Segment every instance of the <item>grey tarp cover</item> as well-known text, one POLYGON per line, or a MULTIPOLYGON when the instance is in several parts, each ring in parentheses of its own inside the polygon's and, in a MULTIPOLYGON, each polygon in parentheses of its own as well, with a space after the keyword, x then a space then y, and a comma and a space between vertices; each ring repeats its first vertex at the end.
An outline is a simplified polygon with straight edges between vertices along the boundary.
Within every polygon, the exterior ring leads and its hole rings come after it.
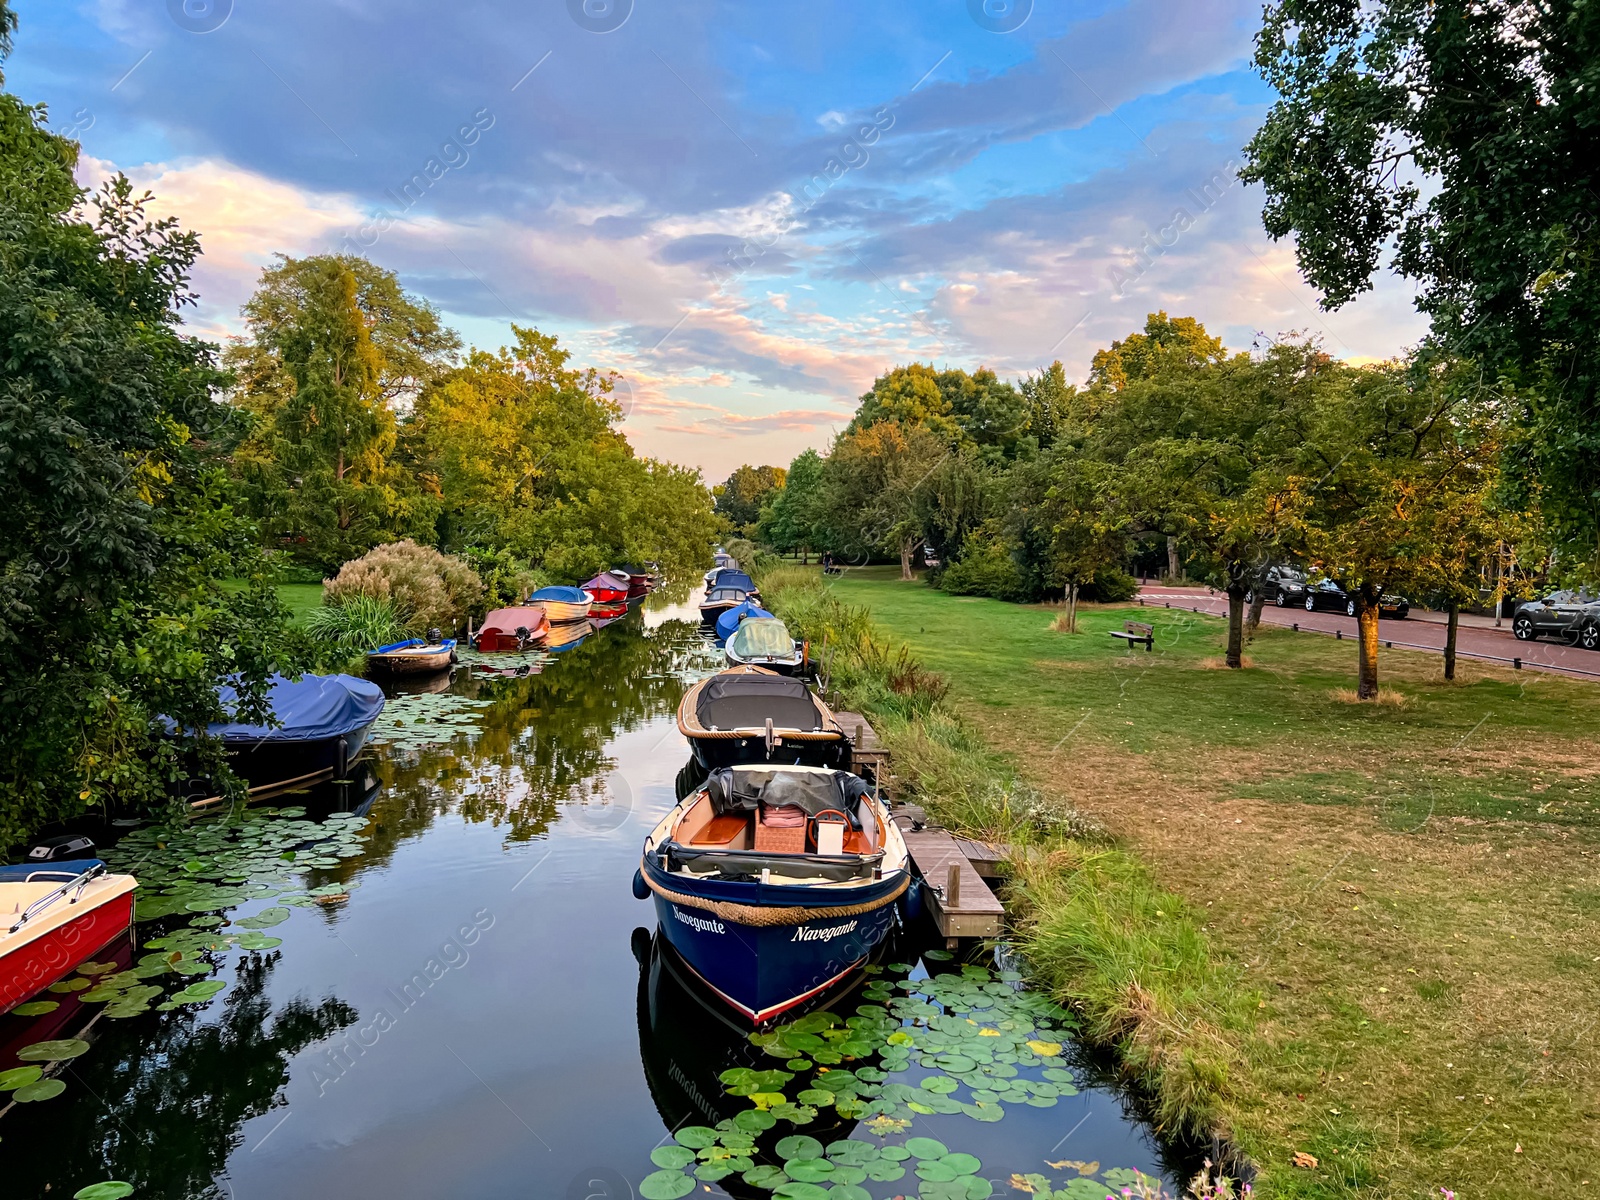
POLYGON ((702 689, 696 701, 696 716, 702 728, 727 730, 749 728, 761 729, 770 717, 775 729, 813 732, 822 729, 822 718, 804 682, 787 676, 760 674, 732 674, 713 677, 702 689))
POLYGON ((705 786, 717 815, 755 811, 762 805, 799 807, 810 817, 827 810, 841 811, 850 817, 853 826, 860 827, 856 811, 859 800, 868 790, 867 784, 859 777, 844 771, 798 771, 774 767, 721 768, 712 772, 705 786))

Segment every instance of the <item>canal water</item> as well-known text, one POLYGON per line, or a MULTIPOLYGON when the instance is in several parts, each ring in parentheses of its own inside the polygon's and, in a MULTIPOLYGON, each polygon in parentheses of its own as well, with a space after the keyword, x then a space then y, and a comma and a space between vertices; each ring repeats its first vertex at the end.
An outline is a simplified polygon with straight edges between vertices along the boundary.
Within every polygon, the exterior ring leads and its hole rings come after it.
MULTIPOLYGON (((138 927, 138 944, 101 956, 123 971, 151 957, 146 943, 198 917, 201 938, 259 925, 244 938, 173 958, 186 974, 165 988, 211 979, 227 985, 210 999, 109 1016, 92 988, 44 994, 57 1007, 45 1015, 0 1017, 0 1071, 17 1066, 16 1050, 45 1039, 79 1039, 89 1046, 50 1070, 66 1090, 0 1111, 0 1177, 5 1197, 60 1198, 102 1181, 126 1180, 136 1197, 260 1199, 287 1197, 615 1198, 685 1193, 660 1171, 683 1156, 674 1142, 752 1106, 718 1080, 728 1068, 785 1066, 750 1044, 746 1031, 693 989, 655 943, 652 909, 629 888, 644 834, 675 801, 674 780, 688 755, 673 716, 685 688, 721 663, 697 631, 695 607, 659 598, 556 653, 461 666, 447 689, 392 704, 366 787, 289 797, 259 823, 327 821, 345 833, 338 849, 278 855, 297 890, 287 906, 245 879, 245 867, 209 893, 138 927)), ((862 1162, 942 1142, 956 1168, 912 1156, 898 1181, 837 1172, 837 1196, 952 1195, 951 1173, 968 1180, 966 1195, 1010 1194, 1013 1176, 1043 1176, 1056 1195, 1095 1200, 1139 1170, 1176 1187, 1193 1162, 1163 1149, 1063 1036, 1063 1051, 1044 1046, 1060 1084, 1029 1094, 1003 1079, 1005 1120, 974 1120, 947 1103, 900 1108, 910 1125, 842 1119, 830 1108, 813 1122, 773 1131, 868 1143, 862 1162)), ((844 1016, 893 989, 912 994, 962 965, 919 953, 912 930, 893 953, 904 962, 833 1007, 844 1016)), ((693 1195, 769 1196, 734 1173, 717 1182, 692 1181, 693 1195)), ((993 957, 968 967, 968 982, 1006 996, 993 957)), ((786 1193, 801 1198, 827 1194, 826 1163, 786 1193)), ((886 1078, 916 1087, 938 1070, 911 1062, 886 1078)), ((259 861, 267 835, 245 837, 259 861)), ((179 870, 205 871, 201 852, 179 870)))

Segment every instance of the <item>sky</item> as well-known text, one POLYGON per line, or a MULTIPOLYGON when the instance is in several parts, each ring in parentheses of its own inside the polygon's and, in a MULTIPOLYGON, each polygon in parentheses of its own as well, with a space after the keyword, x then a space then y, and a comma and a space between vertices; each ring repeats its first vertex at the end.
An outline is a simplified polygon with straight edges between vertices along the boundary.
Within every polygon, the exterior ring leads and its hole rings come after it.
POLYGON ((1298 276, 1290 242, 1274 243, 1261 226, 1262 193, 1234 174, 1273 96, 1248 67, 1261 0, 890 0, 870 5, 829 0, 148 0, 12 0, 21 21, 5 87, 48 108, 52 129, 79 139, 86 187, 121 170, 202 237, 192 329, 219 340, 240 332, 239 309, 274 254, 363 253, 434 304, 471 345, 505 345, 512 321, 558 335, 577 364, 619 373, 627 434, 641 452, 697 466, 717 482, 742 462, 785 464, 806 447, 826 449, 876 375, 911 360, 1022 377, 1060 358, 1072 379, 1085 377, 1092 354, 1160 310, 1196 317, 1235 350, 1292 330, 1315 334, 1333 354, 1361 361, 1400 353, 1425 332, 1408 284, 1384 275, 1360 301, 1329 315, 1298 276))

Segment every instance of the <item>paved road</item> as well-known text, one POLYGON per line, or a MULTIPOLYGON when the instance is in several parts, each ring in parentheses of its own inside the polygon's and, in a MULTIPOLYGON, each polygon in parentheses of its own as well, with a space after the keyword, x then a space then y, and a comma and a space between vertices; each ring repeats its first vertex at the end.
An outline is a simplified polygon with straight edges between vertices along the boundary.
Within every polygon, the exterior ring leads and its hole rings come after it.
MULTIPOLYGON (((1510 632, 1508 620, 1502 629, 1493 629, 1492 618, 1463 615, 1456 648, 1460 657, 1503 661, 1508 664, 1519 657, 1524 667, 1600 676, 1600 653, 1545 640, 1518 642, 1510 632)), ((1414 613, 1403 620, 1384 618, 1380 624, 1380 637, 1394 645, 1442 652, 1446 631, 1444 614, 1414 613)), ((1227 597, 1204 589, 1151 584, 1141 589, 1139 596, 1147 606, 1188 609, 1219 616, 1227 615, 1227 597)), ((1356 620, 1341 613, 1325 612, 1309 613, 1299 608, 1278 608, 1270 605, 1263 610, 1262 622, 1332 635, 1339 632, 1349 639, 1356 635, 1356 620)))

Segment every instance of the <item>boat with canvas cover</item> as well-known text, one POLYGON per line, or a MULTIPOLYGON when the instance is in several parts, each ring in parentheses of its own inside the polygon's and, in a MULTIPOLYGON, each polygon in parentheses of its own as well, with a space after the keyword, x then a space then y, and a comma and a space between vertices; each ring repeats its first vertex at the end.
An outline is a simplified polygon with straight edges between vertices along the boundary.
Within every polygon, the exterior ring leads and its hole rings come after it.
POLYGON ((551 625, 587 620, 592 599, 582 589, 562 586, 552 586, 539 589, 530 596, 528 604, 543 609, 551 625))
POLYGON ((739 624, 725 642, 725 656, 729 667, 746 665, 761 667, 786 675, 803 674, 807 656, 804 644, 794 639, 784 623, 775 617, 752 617, 739 624))
POLYGON ((725 642, 742 621, 752 617, 773 617, 772 613, 762 608, 754 601, 748 600, 743 603, 725 611, 717 619, 714 627, 718 642, 725 642))
POLYGON ((802 681, 760 667, 744 666, 724 670, 697 683, 686 692, 676 713, 679 729, 689 741, 694 757, 706 770, 746 763, 788 763, 847 769, 850 765, 850 744, 830 709, 802 681))
POLYGON ((912 883, 906 846, 885 805, 864 780, 845 771, 803 766, 742 765, 713 771, 704 785, 669 812, 647 837, 633 891, 641 898, 653 898, 663 937, 701 981, 751 1022, 762 1023, 830 989, 860 968, 897 925, 900 901, 912 883))
POLYGON ((521 651, 543 642, 548 635, 550 624, 544 608, 536 606, 518 606, 492 610, 484 619, 483 625, 475 636, 473 644, 481 652, 521 651))
POLYGON ((630 599, 641 598, 654 590, 660 582, 659 575, 643 567, 628 564, 616 569, 629 576, 629 588, 628 595, 630 599))
POLYGON ((437 674, 447 670, 456 659, 456 638, 441 638, 439 629, 429 629, 427 638, 414 638, 381 646, 367 655, 368 672, 394 678, 437 674))
POLYGON ((700 606, 702 622, 713 625, 724 612, 747 602, 759 602, 760 596, 755 584, 748 575, 740 571, 730 569, 718 571, 714 579, 708 586, 705 597, 700 606))
POLYGON ((98 858, 0 867, 0 1015, 65 977, 131 928, 135 882, 133 875, 111 874, 98 858))
MULTIPOLYGON (((276 723, 217 722, 208 726, 207 733, 222 740, 231 770, 247 782, 250 794, 257 795, 344 777, 365 744, 370 729, 384 707, 384 695, 378 684, 349 675, 307 675, 296 681, 276 674, 269 681, 268 703, 276 723)), ((223 687, 218 694, 226 711, 237 702, 233 687, 223 687)))
POLYGON ((622 571, 612 570, 602 572, 580 586, 590 599, 591 606, 609 607, 627 600, 631 583, 631 577, 622 571))

